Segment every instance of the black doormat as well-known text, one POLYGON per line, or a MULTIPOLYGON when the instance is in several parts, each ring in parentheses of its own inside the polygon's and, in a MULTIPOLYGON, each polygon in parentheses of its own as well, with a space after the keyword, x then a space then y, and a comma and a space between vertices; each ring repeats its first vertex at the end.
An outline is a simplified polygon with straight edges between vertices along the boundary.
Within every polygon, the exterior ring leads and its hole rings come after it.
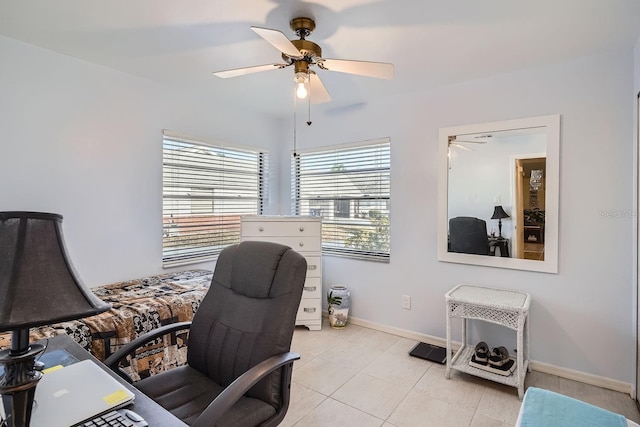
POLYGON ((420 342, 408 353, 412 356, 438 363, 443 364, 446 362, 446 348, 420 342))

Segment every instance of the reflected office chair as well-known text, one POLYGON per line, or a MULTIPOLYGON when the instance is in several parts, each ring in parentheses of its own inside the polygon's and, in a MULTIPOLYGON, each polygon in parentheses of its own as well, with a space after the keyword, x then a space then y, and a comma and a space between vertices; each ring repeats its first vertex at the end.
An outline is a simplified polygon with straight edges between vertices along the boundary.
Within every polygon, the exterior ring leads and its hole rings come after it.
POLYGON ((486 226, 486 221, 473 217, 456 217, 449 220, 449 238, 450 252, 484 255, 489 255, 489 243, 486 226))
POLYGON ((189 425, 197 427, 210 426, 276 426, 282 421, 288 408, 293 360, 299 359, 299 355, 289 351, 307 268, 304 257, 290 248, 276 243, 247 241, 225 248, 219 256, 210 287, 192 321, 168 325, 146 334, 124 346, 106 360, 105 364, 124 378, 130 380, 117 364, 142 344, 167 333, 190 328, 187 358, 188 364, 138 381, 133 385, 189 425))

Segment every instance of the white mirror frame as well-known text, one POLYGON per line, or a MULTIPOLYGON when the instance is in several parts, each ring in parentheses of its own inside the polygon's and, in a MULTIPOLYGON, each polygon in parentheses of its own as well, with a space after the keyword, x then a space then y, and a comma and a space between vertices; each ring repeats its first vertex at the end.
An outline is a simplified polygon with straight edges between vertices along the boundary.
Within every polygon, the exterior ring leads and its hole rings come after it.
POLYGON ((552 273, 558 273, 558 235, 559 201, 559 162, 560 140, 560 114, 496 122, 441 128, 439 132, 439 171, 438 194, 438 261, 512 269, 552 273), (544 261, 457 253, 448 252, 448 160, 449 136, 466 134, 487 133, 532 128, 544 128, 547 142, 546 155, 545 242, 544 261))

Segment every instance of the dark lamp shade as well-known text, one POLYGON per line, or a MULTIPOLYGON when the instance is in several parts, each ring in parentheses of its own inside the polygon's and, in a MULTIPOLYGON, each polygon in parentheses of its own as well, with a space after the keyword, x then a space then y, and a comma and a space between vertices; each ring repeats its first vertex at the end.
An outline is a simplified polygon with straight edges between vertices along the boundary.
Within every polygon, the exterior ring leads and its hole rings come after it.
POLYGON ((509 218, 509 215, 506 213, 501 205, 499 205, 494 207, 494 211, 492 216, 491 219, 498 219, 509 218))
POLYGON ((88 289, 78 277, 67 255, 61 228, 62 216, 56 214, 32 212, 0 212, 0 332, 33 327, 91 316, 108 310, 111 306, 98 298, 88 289))

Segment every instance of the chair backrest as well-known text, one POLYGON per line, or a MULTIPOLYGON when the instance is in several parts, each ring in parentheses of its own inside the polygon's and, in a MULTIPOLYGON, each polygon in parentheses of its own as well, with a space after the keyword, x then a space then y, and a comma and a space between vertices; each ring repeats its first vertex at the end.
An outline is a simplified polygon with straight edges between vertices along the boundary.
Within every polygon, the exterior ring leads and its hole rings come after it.
POLYGON ((449 237, 450 251, 452 252, 472 254, 489 255, 489 244, 486 226, 486 221, 473 217, 456 217, 449 220, 449 237))
MULTIPOLYGON (((307 264, 303 256, 286 246, 276 243, 247 241, 226 248, 220 253, 215 269, 210 288, 194 316, 190 332, 187 360, 190 366, 205 374, 218 384, 225 387, 250 368, 271 356, 289 351, 306 274, 307 264)), ((276 371, 253 387, 247 395, 258 398, 279 409, 280 371, 276 371)))

